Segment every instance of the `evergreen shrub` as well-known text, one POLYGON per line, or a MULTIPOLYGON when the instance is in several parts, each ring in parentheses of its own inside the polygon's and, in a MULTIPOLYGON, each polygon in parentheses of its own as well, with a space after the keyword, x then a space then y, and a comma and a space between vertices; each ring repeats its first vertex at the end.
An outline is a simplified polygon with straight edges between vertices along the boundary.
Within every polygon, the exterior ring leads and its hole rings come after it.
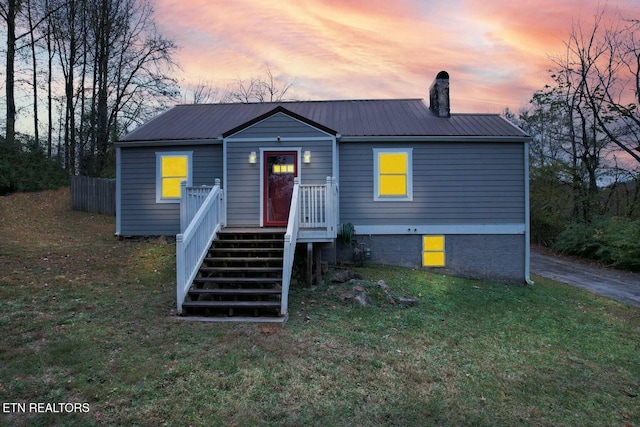
POLYGON ((69 176, 57 159, 49 158, 41 147, 36 146, 29 138, 21 135, 15 143, 9 145, 4 138, 0 137, 0 195, 16 192, 40 191, 50 189, 56 189, 63 186, 69 185, 69 176))
POLYGON ((609 266, 636 271, 640 271, 640 221, 621 217, 612 217, 610 218, 602 219, 590 224, 584 223, 575 223, 568 226, 560 235, 554 245, 554 250, 564 254, 577 256, 595 260, 609 266))

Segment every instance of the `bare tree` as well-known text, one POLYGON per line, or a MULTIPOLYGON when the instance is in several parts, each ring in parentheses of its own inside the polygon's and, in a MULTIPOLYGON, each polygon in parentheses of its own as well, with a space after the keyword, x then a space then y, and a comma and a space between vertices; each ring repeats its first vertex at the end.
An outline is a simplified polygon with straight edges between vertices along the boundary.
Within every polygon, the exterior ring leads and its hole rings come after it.
POLYGON ((278 102, 287 100, 286 96, 295 84, 295 80, 286 80, 282 77, 276 76, 269 66, 265 66, 265 74, 262 76, 255 76, 249 79, 238 78, 234 83, 224 88, 218 87, 207 81, 201 80, 194 84, 185 86, 182 98, 184 102, 196 104, 232 102, 247 103, 278 102))
POLYGON ((626 26, 619 31, 609 30, 605 35, 605 41, 608 47, 608 59, 603 67, 599 67, 597 71, 599 79, 605 89, 602 94, 594 94, 596 99, 601 97, 612 116, 598 117, 599 124, 610 139, 615 144, 638 162, 640 162, 640 112, 637 108, 640 104, 640 20, 628 20, 626 26), (635 96, 631 102, 626 104, 621 102, 622 92, 631 93, 635 96), (616 89, 609 91, 610 86, 605 83, 613 80, 617 82, 616 89))
MULTIPOLYGON (((89 1, 67 0, 47 0, 49 4, 58 1, 63 6, 52 18, 48 27, 54 30, 47 48, 50 54, 49 79, 55 71, 51 65, 51 49, 55 49, 59 67, 65 79, 64 104, 64 149, 66 164, 71 173, 83 172, 97 175, 114 166, 114 152, 112 142, 132 125, 143 122, 178 96, 177 82, 167 74, 173 65, 172 56, 176 48, 173 42, 165 38, 157 31, 153 18, 153 9, 149 0, 93 0, 89 1)), ((49 106, 51 112, 52 100, 55 96, 49 83, 49 106)), ((49 130, 51 134, 53 122, 49 119, 49 130)))
POLYGON ((265 66, 266 80, 261 84, 262 94, 264 95, 261 102, 267 102, 282 101, 286 99, 286 93, 295 85, 295 80, 284 81, 274 76, 270 66, 265 66))
POLYGON ((33 82, 34 92, 37 86, 36 78, 37 68, 35 64, 35 53, 36 31, 49 16, 45 13, 35 13, 41 10, 39 2, 30 0, 0 0, 0 16, 7 25, 5 93, 6 97, 6 141, 11 144, 15 143, 15 125, 17 113, 15 99, 16 77, 15 63, 17 51, 25 47, 32 47, 33 82), (21 40, 29 38, 30 42, 18 45, 21 40), (17 33, 19 25, 24 28, 24 32, 17 33))
POLYGON ((48 18, 46 21, 45 35, 47 58, 47 156, 51 159, 53 150, 53 129, 54 125, 53 120, 53 63, 55 56, 54 44, 52 35, 53 31, 52 19, 50 19, 50 13, 52 9, 51 4, 51 0, 45 0, 45 8, 48 18))
POLYGON ((76 96, 76 69, 80 64, 82 56, 82 42, 86 28, 86 21, 82 12, 82 3, 77 0, 66 0, 54 15, 53 35, 59 60, 59 64, 64 77, 64 98, 65 102, 64 115, 64 164, 72 176, 79 173, 80 154, 76 136, 77 132, 75 104, 76 96))
POLYGON ((222 102, 226 101, 228 94, 227 90, 215 86, 209 82, 201 80, 196 83, 185 87, 185 93, 183 97, 184 102, 195 104, 205 104, 222 102))
POLYGON ((241 79, 236 80, 235 86, 229 93, 229 99, 234 102, 248 103, 253 102, 276 102, 286 100, 286 94, 295 84, 295 80, 286 81, 274 75, 270 67, 265 66, 265 77, 253 77, 249 80, 241 79))
POLYGON ((6 2, 0 3, 0 15, 7 25, 6 64, 6 83, 5 87, 6 97, 6 140, 8 144, 13 144, 15 140, 15 125, 16 117, 15 94, 15 58, 16 42, 18 38, 16 35, 16 21, 21 8, 21 0, 6 0, 6 2))
POLYGON ((108 70, 109 112, 106 123, 111 136, 124 132, 132 125, 142 123, 179 97, 179 90, 176 79, 171 77, 168 72, 175 66, 172 58, 177 48, 174 42, 158 32, 153 19, 153 9, 150 0, 121 0, 119 8, 127 12, 128 20, 123 26, 114 41, 116 48, 111 50, 108 70))
POLYGON ((640 163, 640 113, 637 108, 640 102, 640 20, 626 20, 606 21, 604 9, 597 14, 593 25, 588 31, 584 31, 579 27, 573 31, 568 46, 578 65, 582 73, 583 91, 600 131, 604 133, 610 141, 636 161, 640 163))
POLYGON ((34 130, 34 145, 39 147, 39 133, 38 100, 38 76, 36 40, 36 31, 34 19, 38 18, 37 17, 38 6, 31 0, 26 0, 28 24, 29 24, 29 31, 31 52, 32 72, 33 70, 32 79, 33 110, 34 130))
POLYGON ((517 119, 511 118, 532 136, 530 148, 530 203, 532 236, 544 245, 561 238, 568 225, 574 223, 599 221, 605 215, 637 216, 640 206, 640 177, 635 161, 639 161, 640 145, 640 126, 638 111, 640 103, 640 22, 636 20, 611 19, 603 10, 599 10, 590 24, 575 22, 565 43, 566 50, 563 56, 555 59, 552 72, 553 84, 534 94, 529 109, 521 112, 517 119))
POLYGON ((557 85, 555 89, 563 95, 562 105, 567 117, 565 141, 565 151, 571 160, 571 169, 575 219, 588 220, 595 213, 603 213, 598 211, 598 182, 602 167, 602 151, 613 144, 629 153, 633 150, 623 142, 622 118, 616 115, 619 104, 614 105, 612 101, 623 97, 625 88, 619 44, 613 41, 619 32, 606 18, 605 11, 601 9, 596 15, 592 26, 585 30, 579 22, 574 24, 566 45, 566 56, 555 60, 557 68, 554 76, 557 85))
POLYGON ((563 154, 562 142, 566 132, 565 128, 567 124, 564 99, 560 88, 547 86, 544 90, 537 91, 530 101, 530 107, 519 112, 517 118, 512 114, 506 114, 507 118, 525 130, 532 138, 530 145, 530 163, 533 168, 542 169, 556 165, 564 159, 563 154))

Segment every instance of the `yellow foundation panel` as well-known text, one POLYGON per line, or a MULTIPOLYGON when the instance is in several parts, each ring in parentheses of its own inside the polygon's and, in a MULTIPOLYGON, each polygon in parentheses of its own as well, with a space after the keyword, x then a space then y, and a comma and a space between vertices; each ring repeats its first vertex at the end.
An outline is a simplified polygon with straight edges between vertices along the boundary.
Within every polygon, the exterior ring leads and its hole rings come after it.
POLYGON ((445 249, 444 236, 423 236, 423 251, 444 251, 445 249))
POLYGON ((445 252, 423 252, 423 267, 445 267, 445 252))
POLYGON ((423 236, 423 267, 445 267, 445 241, 444 236, 423 236))

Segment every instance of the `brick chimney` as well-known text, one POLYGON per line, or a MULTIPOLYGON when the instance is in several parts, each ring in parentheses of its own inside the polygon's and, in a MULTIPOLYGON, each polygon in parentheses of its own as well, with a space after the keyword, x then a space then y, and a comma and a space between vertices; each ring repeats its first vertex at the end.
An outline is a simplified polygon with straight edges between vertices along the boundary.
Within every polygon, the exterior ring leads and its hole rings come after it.
POLYGON ((440 71, 437 75, 429 90, 430 110, 438 117, 442 117, 446 118, 450 117, 450 107, 449 84, 449 74, 445 71, 440 71))

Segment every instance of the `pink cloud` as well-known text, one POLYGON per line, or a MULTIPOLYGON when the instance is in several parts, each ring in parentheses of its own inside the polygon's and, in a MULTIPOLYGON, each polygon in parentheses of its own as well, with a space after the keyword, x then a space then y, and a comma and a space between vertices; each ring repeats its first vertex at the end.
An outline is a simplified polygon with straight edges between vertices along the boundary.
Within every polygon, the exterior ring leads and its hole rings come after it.
MULTIPOLYGON (((296 77, 295 96, 301 99, 426 97, 429 85, 437 72, 444 69, 451 73, 452 104, 456 111, 501 112, 507 105, 514 110, 526 104, 535 90, 541 89, 548 80, 546 70, 552 65, 548 57, 561 51, 573 18, 578 14, 593 16, 598 6, 597 0, 539 0, 535 2, 506 2, 495 0, 435 0, 427 3, 419 0, 390 1, 386 0, 281 0, 277 2, 256 2, 249 0, 191 0, 187 7, 184 2, 173 0, 157 0, 156 10, 161 29, 182 47, 178 60, 186 83, 205 79, 223 87, 237 79, 260 75, 267 63, 275 74, 289 80, 296 77)), ((630 10, 632 0, 621 0, 615 4, 622 10, 630 10)))

